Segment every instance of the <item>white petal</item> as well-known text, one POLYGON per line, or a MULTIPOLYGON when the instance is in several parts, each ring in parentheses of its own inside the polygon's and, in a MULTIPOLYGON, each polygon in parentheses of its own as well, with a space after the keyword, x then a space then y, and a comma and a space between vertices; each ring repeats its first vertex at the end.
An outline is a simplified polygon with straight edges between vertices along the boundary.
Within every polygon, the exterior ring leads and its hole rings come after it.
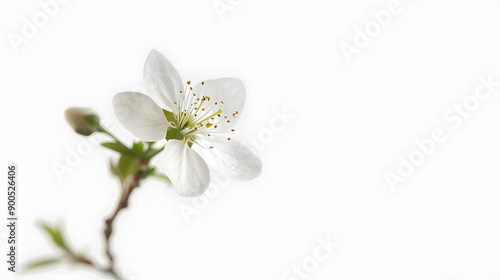
POLYGON ((155 50, 152 50, 146 60, 143 73, 145 86, 148 92, 162 108, 166 109, 172 112, 174 103, 176 100, 180 90, 183 90, 183 84, 179 74, 175 68, 162 54, 155 50))
POLYGON ((215 108, 224 110, 222 116, 227 116, 227 119, 224 118, 216 119, 218 127, 217 131, 226 131, 231 129, 240 116, 244 106, 246 97, 246 90, 241 80, 234 78, 222 78, 218 79, 205 81, 203 85, 199 84, 194 88, 195 93, 201 93, 202 96, 210 96, 210 104, 214 105, 216 101, 217 103, 215 108), (234 118, 232 114, 238 112, 234 118), (228 124, 227 120, 231 120, 228 124))
POLYGON ((215 161, 210 161, 210 163, 214 162, 223 167, 231 178, 235 180, 245 181, 253 179, 257 177, 261 174, 262 166, 261 160, 246 146, 237 141, 233 140, 227 141, 227 139, 218 139, 213 136, 212 143, 213 149, 209 149, 211 156, 215 161))
POLYGON ((210 174, 208 166, 198 153, 179 140, 171 140, 166 143, 165 149, 162 154, 160 169, 169 177, 175 188, 177 193, 181 196, 199 196, 206 190, 210 182, 210 174))
POLYGON ((168 124, 161 108, 148 96, 141 93, 133 92, 123 92, 115 95, 113 102, 114 111, 120 123, 135 136, 140 140, 149 141, 157 141, 165 138, 167 128, 168 124))

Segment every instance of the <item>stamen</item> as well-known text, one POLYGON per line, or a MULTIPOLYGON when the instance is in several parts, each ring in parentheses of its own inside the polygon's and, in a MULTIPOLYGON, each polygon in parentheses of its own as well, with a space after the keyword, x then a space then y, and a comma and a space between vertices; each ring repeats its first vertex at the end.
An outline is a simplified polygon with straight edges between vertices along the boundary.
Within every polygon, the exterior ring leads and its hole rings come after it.
MULTIPOLYGON (((227 123, 231 123, 231 116, 236 119, 238 111, 223 113, 221 107, 226 103, 222 100, 211 102, 211 97, 207 95, 202 94, 203 87, 205 82, 203 81, 195 87, 191 85, 191 81, 187 81, 184 90, 180 90, 178 94, 186 93, 184 96, 180 95, 173 103, 175 106, 174 121, 169 122, 170 126, 179 129, 184 142, 189 145, 196 144, 206 149, 208 148, 213 149, 208 141, 207 137, 212 137, 212 134, 232 132, 236 129, 224 129, 220 131, 216 130, 218 127, 217 123, 223 118, 227 123)), ((227 142, 232 139, 226 136, 227 142)))

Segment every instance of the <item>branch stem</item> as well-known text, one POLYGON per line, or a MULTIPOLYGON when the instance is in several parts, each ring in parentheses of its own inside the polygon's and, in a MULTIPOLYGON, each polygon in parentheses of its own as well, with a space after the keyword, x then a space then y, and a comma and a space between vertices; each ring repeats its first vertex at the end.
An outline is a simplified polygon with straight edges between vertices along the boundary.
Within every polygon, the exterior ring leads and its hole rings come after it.
POLYGON ((103 268, 96 265, 89 261, 89 265, 102 272, 108 273, 112 275, 115 279, 119 280, 123 279, 117 271, 116 271, 114 254, 111 249, 111 244, 110 240, 113 232, 113 228, 114 222, 119 213, 124 209, 128 207, 129 200, 132 193, 134 189, 140 186, 141 176, 141 171, 137 171, 124 182, 120 199, 113 213, 105 222, 104 237, 105 235, 105 250, 108 261, 108 266, 103 268))

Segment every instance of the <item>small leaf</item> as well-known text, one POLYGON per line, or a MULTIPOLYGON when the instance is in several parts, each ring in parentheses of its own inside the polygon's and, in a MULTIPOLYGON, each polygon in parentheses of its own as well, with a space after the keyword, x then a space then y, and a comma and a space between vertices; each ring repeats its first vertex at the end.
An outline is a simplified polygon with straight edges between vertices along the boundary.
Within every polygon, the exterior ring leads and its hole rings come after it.
POLYGON ((127 147, 120 143, 114 142, 103 142, 105 143, 101 143, 101 145, 109 149, 113 150, 122 154, 129 155, 133 155, 133 152, 127 147))
POLYGON ((151 175, 155 172, 155 168, 153 167, 151 168, 149 168, 143 172, 142 172, 141 176, 143 177, 141 178, 146 178, 151 175))
POLYGON ((136 142, 138 143, 133 143, 132 152, 134 155, 134 156, 138 157, 142 155, 144 148, 144 143, 142 142, 136 142))
POLYGON ((118 177, 120 178, 121 182, 124 182, 127 177, 134 173, 137 169, 138 163, 136 158, 130 157, 126 155, 122 155, 119 160, 117 169, 118 177))
POLYGON ((169 184, 172 184, 171 179, 170 181, 169 177, 162 173, 154 173, 150 175, 152 176, 162 180, 163 181, 169 184))
POLYGON ((48 258, 42 259, 29 263, 26 265, 26 269, 30 270, 33 269, 46 266, 53 265, 58 263, 62 261, 62 259, 53 257, 51 259, 50 257, 48 258))
POLYGON ((68 252, 70 252, 70 250, 65 241, 60 230, 60 229, 55 228, 51 228, 51 227, 45 224, 42 224, 42 229, 44 229, 50 236, 56 245, 68 252))

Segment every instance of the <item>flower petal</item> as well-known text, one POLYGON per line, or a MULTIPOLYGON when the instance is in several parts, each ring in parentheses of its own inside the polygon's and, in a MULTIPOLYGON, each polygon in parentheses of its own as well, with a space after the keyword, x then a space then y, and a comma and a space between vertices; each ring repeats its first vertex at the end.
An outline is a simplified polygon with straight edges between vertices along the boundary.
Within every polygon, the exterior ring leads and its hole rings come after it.
POLYGON ((199 196, 206 190, 210 182, 210 174, 208 166, 198 153, 179 140, 169 140, 166 144, 162 156, 160 168, 169 178, 173 184, 178 195, 183 196, 199 196))
POLYGON ((161 108, 148 96, 144 94, 135 92, 123 92, 115 95, 113 99, 113 105, 115 114, 122 125, 140 140, 149 141, 157 141, 165 138, 168 123, 161 108))
POLYGON ((228 118, 216 118, 219 131, 225 131, 229 130, 233 127, 242 111, 245 103, 246 95, 246 91, 242 81, 235 78, 222 78, 218 79, 205 81, 203 86, 200 82, 194 89, 194 92, 198 94, 201 90, 201 96, 210 96, 210 104, 214 105, 217 101, 216 109, 223 109, 222 115, 228 118))
POLYGON ((155 50, 152 50, 148 56, 145 63, 143 75, 145 86, 148 92, 158 103, 161 107, 170 111, 173 111, 173 105, 176 100, 180 90, 183 90, 183 84, 179 74, 175 68, 162 54, 155 50))
POLYGON ((212 141, 213 148, 208 150, 211 155, 212 161, 209 161, 210 164, 215 163, 223 167, 231 178, 235 180, 246 181, 256 178, 261 174, 262 168, 262 162, 248 147, 237 141, 233 140, 228 141, 227 139, 212 137, 212 141))

